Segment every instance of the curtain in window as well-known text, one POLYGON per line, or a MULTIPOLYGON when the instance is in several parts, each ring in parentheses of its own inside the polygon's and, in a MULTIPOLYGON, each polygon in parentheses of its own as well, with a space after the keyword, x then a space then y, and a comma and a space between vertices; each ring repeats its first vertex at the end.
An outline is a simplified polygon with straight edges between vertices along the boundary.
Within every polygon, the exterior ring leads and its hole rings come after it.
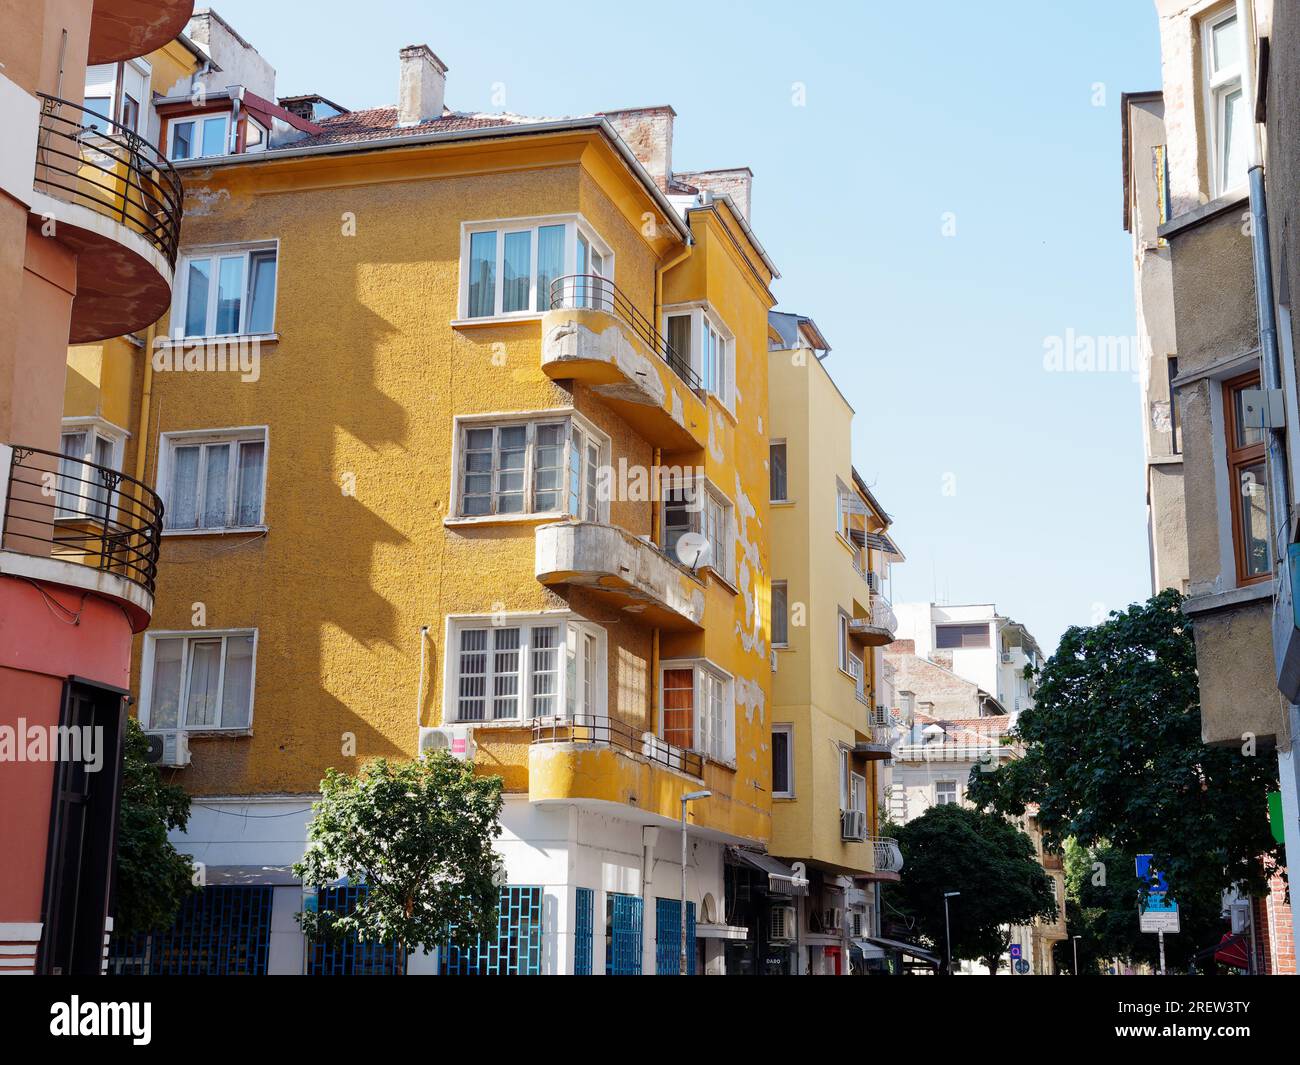
POLYGON ((235 524, 239 526, 253 526, 261 522, 264 445, 261 441, 240 443, 236 510, 237 514, 235 524))
POLYGON ((663 738, 668 743, 686 750, 695 749, 694 690, 694 669, 665 669, 663 675, 663 738))
POLYGON ((272 330, 276 283, 276 252, 269 251, 254 252, 250 257, 251 275, 250 290, 250 306, 246 331, 250 333, 266 333, 272 330))
POLYGON ((495 231, 471 233, 470 242, 469 287, 468 312, 470 317, 489 316, 495 313, 496 255, 496 245, 497 235, 495 231))
POLYGON ((514 312, 530 310, 530 299, 532 231, 505 233, 503 248, 503 312, 514 312))
POLYGON ((564 273, 564 240, 566 227, 562 225, 541 226, 537 231, 538 246, 537 251, 537 310, 544 310, 549 308, 551 304, 553 283, 564 273))

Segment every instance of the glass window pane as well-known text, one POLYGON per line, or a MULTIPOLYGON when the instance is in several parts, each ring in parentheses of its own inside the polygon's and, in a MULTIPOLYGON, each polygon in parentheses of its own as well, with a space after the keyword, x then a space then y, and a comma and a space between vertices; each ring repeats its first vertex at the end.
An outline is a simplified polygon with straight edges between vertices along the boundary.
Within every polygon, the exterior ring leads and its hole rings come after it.
POLYGON ((786 730, 773 730, 772 737, 772 748, 773 768, 772 789, 774 794, 788 794, 790 790, 789 757, 789 734, 786 730))
POLYGON ((517 627, 501 627, 493 630, 493 720, 519 717, 519 689, 521 657, 521 630, 517 627))
POLYGON ((486 690, 487 660, 487 629, 463 629, 460 634, 459 677, 457 716, 459 720, 483 720, 486 690))
POLYGON ((148 724, 150 729, 173 729, 177 727, 180 693, 183 640, 178 638, 154 640, 154 658, 152 680, 148 711, 148 724))
POLYGON ((786 582, 774 582, 772 586, 772 600, 771 604, 772 618, 772 640, 774 644, 786 644, 788 640, 788 610, 787 587, 786 582))
POLYGON ((770 500, 786 500, 788 488, 787 479, 787 445, 783 443, 772 443, 770 447, 769 469, 770 473, 770 500))
POLYGON ((1265 463, 1261 462, 1239 470, 1242 542, 1240 548, 1242 554, 1243 570, 1246 576, 1257 576, 1271 572, 1268 528, 1269 508, 1265 463))
POLYGON ((1238 88, 1228 93, 1223 101, 1224 117, 1222 156, 1222 190, 1233 189, 1246 180, 1246 168, 1247 138, 1250 134, 1250 117, 1246 114, 1245 102, 1242 91, 1238 88))
POLYGON ((468 317, 490 316, 495 313, 496 257, 496 243, 497 235, 495 231, 473 233, 470 238, 470 252, 468 298, 468 317))
POLYGON ((568 460, 568 513, 580 517, 580 506, 583 492, 582 475, 582 464, 585 442, 581 432, 575 426, 572 430, 568 460))
POLYGON ((185 160, 191 158, 193 153, 194 121, 189 121, 172 123, 172 148, 171 159, 176 160, 185 160))
POLYGON ((248 635, 226 637, 226 661, 222 695, 221 726, 225 728, 247 728, 251 708, 253 653, 253 637, 248 635))
MULTIPOLYGON (((589 245, 585 237, 580 234, 577 239, 575 262, 575 270, 578 275, 587 275, 589 271, 589 245)), ((585 277, 581 277, 575 286, 576 306, 587 306, 590 301, 590 287, 588 281, 585 277)))
POLYGON ((203 510, 202 527, 209 529, 226 527, 228 517, 228 485, 230 454, 230 445, 226 444, 205 446, 205 467, 203 497, 203 510))
POLYGON ((554 716, 558 711, 557 703, 559 670, 559 625, 532 626, 532 646, 530 667, 532 692, 532 716, 537 717, 554 716))
POLYGON ((552 293, 552 283, 564 273, 564 240, 566 227, 563 225, 541 226, 537 231, 538 244, 537 257, 537 298, 540 310, 549 307, 552 293))
POLYGON ((186 727, 211 727, 217 725, 217 695, 219 680, 221 640, 197 640, 190 643, 190 660, 185 719, 186 727))
POLYGON ((586 498, 584 506, 584 515, 585 520, 594 522, 599 520, 599 505, 598 482, 600 463, 600 449, 594 442, 588 442, 587 447, 586 470, 586 498))
POLYGON ((1211 31, 1212 41, 1211 49, 1213 70, 1218 73, 1239 64, 1241 55, 1240 38, 1237 27, 1237 21, 1235 15, 1213 26, 1211 31))
POLYGON ((212 266, 210 259, 196 259, 188 262, 186 305, 185 312, 185 335, 190 336, 202 336, 207 334, 207 313, 212 266))
POLYGON ((62 433, 61 442, 62 457, 59 464, 59 475, 56 485, 56 499, 57 515, 61 517, 78 515, 84 512, 82 497, 87 494, 90 486, 85 483, 91 475, 83 461, 86 455, 88 435, 85 431, 62 433))
POLYGON ((198 523, 198 475, 200 450, 198 446, 176 447, 172 453, 173 469, 169 497, 166 502, 164 510, 167 526, 171 528, 195 528, 198 523))
POLYGON ((694 749, 694 669, 664 669, 663 674, 663 738, 668 743, 684 749, 694 749))
POLYGON ((277 269, 276 255, 274 251, 254 252, 250 258, 252 276, 250 283, 250 304, 246 331, 252 333, 269 333, 273 327, 277 269))
POLYGON ((527 432, 527 426, 507 426, 499 428, 497 470, 497 513, 523 513, 525 509, 525 476, 527 432))
POLYGON ((106 118, 111 106, 111 99, 107 97, 84 97, 83 102, 84 111, 81 116, 81 123, 88 128, 92 128, 102 133, 108 133, 108 125, 106 118))
POLYGON ((530 309, 531 255, 532 231, 506 233, 504 238, 503 255, 503 312, 525 311, 530 309))
POLYGON ((241 314, 243 299, 244 256, 224 257, 220 259, 215 334, 219 335, 239 333, 240 329, 241 314))
POLYGON ((262 513, 264 444, 260 441, 240 443, 239 454, 236 524, 241 527, 261 524, 262 513))
POLYGON ((1246 426, 1244 394, 1246 390, 1259 388, 1258 382, 1254 382, 1241 388, 1233 389, 1234 423, 1237 449, 1245 448, 1262 442, 1264 438, 1262 428, 1246 426))
POLYGON ((202 153, 203 157, 226 155, 226 134, 227 124, 224 116, 215 118, 208 118, 203 121, 202 142, 202 153))
POLYGON ((564 454, 564 426, 559 424, 538 426, 534 462, 534 512, 558 511, 561 507, 564 454))

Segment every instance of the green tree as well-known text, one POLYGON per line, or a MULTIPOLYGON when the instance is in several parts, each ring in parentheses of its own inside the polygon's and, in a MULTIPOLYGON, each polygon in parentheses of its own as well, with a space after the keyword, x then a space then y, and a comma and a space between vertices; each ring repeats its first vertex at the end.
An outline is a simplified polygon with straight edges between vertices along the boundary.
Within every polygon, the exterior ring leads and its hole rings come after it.
POLYGON ((421 949, 426 953, 449 938, 463 947, 496 930, 501 865, 491 845, 501 832, 502 778, 474 775, 473 766, 441 751, 411 762, 370 761, 354 776, 328 769, 308 832, 309 847, 294 871, 307 885, 324 886, 342 878, 367 885, 365 897, 348 913, 315 907, 298 916, 306 936, 321 941, 355 934, 362 941, 396 943, 403 952, 421 949))
POLYGON ((122 790, 119 813, 114 893, 114 935, 124 937, 171 926, 184 899, 195 888, 192 861, 178 852, 168 839, 169 830, 184 830, 189 818, 190 798, 180 786, 165 784, 158 769, 147 761, 149 740, 134 717, 128 719, 125 739, 122 790))
MULTIPOLYGON (((1025 753, 991 772, 973 772, 968 796, 979 805, 1015 817, 1034 804, 1047 844, 1060 847, 1071 836, 1088 852, 1105 850, 1105 906, 1083 891, 1075 896, 1084 910, 1100 910, 1136 925, 1136 906, 1144 890, 1134 874, 1133 855, 1149 852, 1190 922, 1179 937, 1167 937, 1167 947, 1190 957, 1189 948, 1214 942, 1217 924, 1201 920, 1206 912, 1217 914, 1221 892, 1234 885, 1251 893, 1265 889, 1267 862, 1282 857, 1271 835, 1266 814, 1267 793, 1277 787, 1276 761, 1248 744, 1226 749, 1202 744, 1194 640, 1179 592, 1168 590, 1091 628, 1071 627, 1039 674, 1035 706, 1020 713, 1015 734, 1025 753)), ((1107 936, 1107 950, 1114 950, 1125 937, 1107 936)))
POLYGON ((949 900, 953 957, 984 962, 994 974, 999 960, 1010 944, 1008 925, 1031 923, 1035 918, 1054 919, 1057 911, 1050 879, 1038 863, 1030 838, 1001 816, 949 804, 930 808, 925 814, 894 830, 904 859, 899 883, 886 885, 886 900, 895 911, 915 922, 916 929, 944 957, 947 952, 944 905, 944 892, 960 891, 960 896, 949 900))

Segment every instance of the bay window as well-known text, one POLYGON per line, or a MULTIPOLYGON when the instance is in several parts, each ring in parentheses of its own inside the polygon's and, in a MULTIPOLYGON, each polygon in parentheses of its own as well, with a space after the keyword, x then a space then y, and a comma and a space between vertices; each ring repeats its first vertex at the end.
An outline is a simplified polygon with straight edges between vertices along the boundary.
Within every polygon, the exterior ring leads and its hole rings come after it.
POLYGON ((573 618, 544 615, 503 618, 499 616, 450 619, 448 629, 446 720, 465 722, 517 721, 565 716, 574 721, 603 715, 605 704, 605 631, 599 626, 573 618))
POLYGON ((273 331, 277 278, 277 247, 274 243, 242 246, 237 245, 190 251, 184 254, 178 263, 176 293, 171 319, 172 332, 187 337, 205 337, 266 334, 273 331))
POLYGON ((256 629, 187 633, 149 633, 145 640, 140 717, 143 728, 148 732, 246 730, 251 725, 255 669, 256 629))
POLYGON ((501 515, 566 514, 587 521, 607 521, 608 503, 599 487, 600 470, 608 464, 609 439, 577 415, 554 419, 538 417, 525 420, 485 421, 471 418, 459 419, 454 446, 457 474, 456 517, 468 518, 501 515))
POLYGON ((716 761, 731 764, 735 761, 735 729, 733 683, 731 677, 707 662, 664 662, 660 674, 661 707, 660 736, 665 742, 679 748, 698 752, 716 761))
POLYGON ((734 583, 734 509, 730 501, 712 485, 706 482, 701 486, 698 479, 677 479, 663 485, 662 525, 660 542, 665 552, 690 567, 705 566, 728 582, 734 583), (707 545, 697 558, 690 555, 684 558, 678 553, 678 544, 685 533, 698 533, 706 539, 707 545))
POLYGON ((224 531, 260 527, 263 523, 266 445, 266 428, 258 427, 249 429, 171 433, 163 434, 159 483, 164 501, 164 527, 174 531, 224 531))
POLYGON ((553 291, 553 283, 564 275, 594 275, 612 280, 613 255, 607 244, 581 219, 574 216, 465 224, 462 236, 460 318, 467 319, 531 315, 550 309, 553 296, 562 296, 570 306, 600 306, 606 302, 603 282, 590 276, 575 278, 563 294, 553 291))
POLYGON ((704 391, 713 395, 728 409, 734 409, 735 344, 734 336, 711 309, 702 305, 672 309, 664 314, 663 330, 673 351, 699 378, 704 391))
POLYGON ((122 459, 122 448, 125 432, 100 419, 66 419, 61 434, 59 472, 56 484, 56 517, 103 519, 111 503, 109 490, 96 466, 119 471, 122 459))
POLYGON ((1226 382, 1223 387, 1223 395, 1227 436, 1227 461, 1232 507, 1231 519, 1237 584, 1246 585, 1268 580, 1272 572, 1269 526, 1270 507, 1266 461, 1264 430, 1244 424, 1244 392, 1259 388, 1259 373, 1253 372, 1226 382))

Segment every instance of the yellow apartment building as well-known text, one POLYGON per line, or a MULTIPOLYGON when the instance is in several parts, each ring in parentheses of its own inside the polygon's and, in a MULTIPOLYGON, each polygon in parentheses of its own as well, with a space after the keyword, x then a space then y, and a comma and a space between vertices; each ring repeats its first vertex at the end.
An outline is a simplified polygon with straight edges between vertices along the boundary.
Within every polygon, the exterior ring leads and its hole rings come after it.
POLYGON ((884 672, 882 649, 893 641, 896 624, 888 599, 889 569, 903 558, 887 532, 891 521, 852 464, 852 409, 825 367, 829 346, 811 318, 774 311, 770 316, 769 364, 770 476, 774 673, 773 684, 773 819, 771 853, 801 865, 809 887, 792 908, 793 921, 784 927, 783 972, 841 975, 880 964, 886 953, 879 943, 878 882, 897 878, 902 863, 896 842, 879 838, 877 765, 890 755, 893 695, 884 672))
POLYGON ((302 853, 311 804, 325 769, 445 747, 505 781, 501 936, 473 951, 412 957, 409 971, 543 973, 677 972, 681 924, 680 824, 687 823, 687 925, 690 972, 748 971, 766 942, 733 904, 737 878, 791 896, 799 878, 763 853, 772 832, 767 340, 775 268, 749 225, 749 171, 673 172, 671 107, 548 120, 450 111, 444 103, 447 68, 426 45, 401 51, 398 105, 352 112, 317 95, 276 100, 265 62, 217 15, 204 12, 185 31, 206 62, 155 100, 159 138, 185 182, 185 232, 171 313, 149 335, 70 352, 68 418, 98 418, 124 429, 123 459, 156 486, 166 508, 153 629, 136 644, 131 683, 141 724, 156 738, 159 763, 195 797, 189 829, 176 843, 202 865, 206 888, 185 910, 166 951, 136 943, 121 968, 185 972, 219 928, 232 970, 260 973, 340 971, 337 958, 304 944, 293 920, 305 897, 289 868, 302 853))

